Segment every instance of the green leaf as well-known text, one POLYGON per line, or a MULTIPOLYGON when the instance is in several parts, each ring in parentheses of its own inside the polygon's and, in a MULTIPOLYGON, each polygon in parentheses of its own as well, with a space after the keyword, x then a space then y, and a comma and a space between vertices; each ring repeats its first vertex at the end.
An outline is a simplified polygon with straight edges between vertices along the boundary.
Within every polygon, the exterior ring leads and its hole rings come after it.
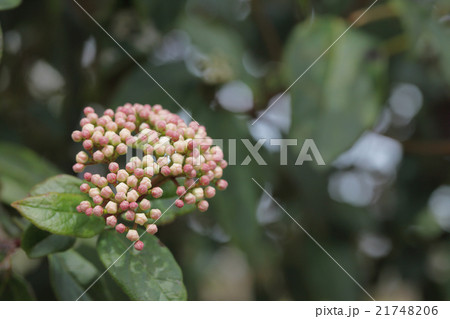
POLYGON ((36 185, 31 189, 30 194, 32 196, 43 195, 51 192, 62 193, 80 194, 80 185, 82 184, 82 180, 73 176, 61 174, 50 178, 41 183, 36 185))
POLYGON ((6 10, 14 8, 20 5, 21 4, 21 0, 0 0, 0 10, 6 10))
POLYGON ((7 204, 25 197, 33 186, 48 177, 57 174, 58 170, 50 163, 42 158, 37 154, 25 147, 8 143, 0 143, 0 183, 2 186, 2 190, 0 194, 1 200, 7 204))
POLYGON ((450 42, 448 41, 450 34, 450 25, 439 21, 440 17, 433 14, 440 11, 445 12, 445 8, 438 9, 443 3, 436 2, 433 7, 424 2, 414 2, 402 0, 393 0, 391 4, 396 10, 405 29, 406 35, 409 39, 412 51, 420 60, 416 63, 428 65, 422 62, 435 61, 438 67, 430 68, 442 73, 449 85, 450 82, 450 42))
POLYGON ((21 247, 27 254, 31 258, 39 258, 45 256, 49 254, 67 250, 73 246, 76 240, 74 237, 63 236, 59 235, 52 234, 46 231, 41 230, 33 225, 31 223, 24 232, 22 238, 21 247))
MULTIPOLYGON (((382 92, 387 63, 383 55, 377 51, 376 43, 365 34, 350 29, 333 47, 294 84, 290 90, 292 97, 292 124, 289 136, 299 139, 299 148, 303 144, 303 140, 313 138, 324 160, 327 164, 352 145, 362 132, 373 124, 376 119, 384 97, 382 92)), ((286 85, 291 85, 301 74, 305 72, 318 57, 346 30, 347 26, 343 20, 336 18, 321 18, 312 22, 308 21, 297 26, 289 38, 283 59, 286 78, 286 85)))
POLYGON ((245 73, 242 62, 242 58, 245 50, 240 35, 231 28, 225 28, 219 24, 207 22, 207 21, 198 17, 196 18, 186 18, 181 21, 180 28, 190 35, 193 46, 204 56, 192 62, 197 68, 205 82, 212 84, 224 83, 239 77, 245 73))
POLYGON ((86 200, 86 194, 49 193, 48 194, 30 197, 15 202, 11 205, 18 210, 22 215, 33 223, 36 227, 54 234, 79 237, 91 237, 101 232, 105 226, 104 221, 101 217, 93 216, 87 216, 76 211, 76 207, 81 201, 86 200))
POLYGON ((106 268, 110 267, 109 272, 116 281, 133 300, 186 300, 186 291, 182 281, 182 275, 181 270, 169 250, 161 245, 156 237, 146 234, 141 239, 145 245, 143 251, 137 251, 132 248, 126 251, 132 243, 123 236, 113 231, 105 231, 100 235, 97 247, 100 258, 106 268))
POLYGON ((0 286, 0 300, 5 301, 30 301, 35 300, 33 292, 28 282, 22 277, 14 273, 6 273, 3 277, 0 286))
MULTIPOLYGON (((156 224, 160 225, 167 224, 173 221, 176 217, 184 215, 189 213, 195 210, 196 206, 192 204, 186 204, 181 208, 175 207, 174 203, 178 196, 173 197, 169 198, 151 199, 152 209, 156 208, 161 210, 162 216, 157 220, 156 224)), ((150 222, 153 222, 155 220, 149 219, 150 222)))
MULTIPOLYGON (((75 301, 82 295, 85 290, 99 275, 97 268, 79 254, 73 250, 69 250, 62 253, 53 254, 49 256, 50 270, 50 279, 54 290, 59 299, 62 300, 75 301)), ((91 300, 90 296, 86 292, 79 300, 91 300)))

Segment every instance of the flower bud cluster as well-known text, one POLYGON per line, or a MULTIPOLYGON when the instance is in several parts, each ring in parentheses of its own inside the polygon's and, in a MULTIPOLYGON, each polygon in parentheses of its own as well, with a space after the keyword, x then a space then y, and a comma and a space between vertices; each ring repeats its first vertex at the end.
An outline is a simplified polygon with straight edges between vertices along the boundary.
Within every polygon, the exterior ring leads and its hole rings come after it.
POLYGON ((107 226, 112 227, 119 233, 125 233, 128 239, 135 242, 135 249, 142 250, 144 245, 139 239, 137 230, 138 225, 145 227, 147 233, 154 234, 158 231, 155 223, 163 213, 158 209, 152 208, 152 199, 163 197, 163 189, 159 186, 166 182, 174 182, 177 187, 176 192, 178 198, 173 205, 181 209, 185 204, 196 205, 199 211, 204 212, 209 208, 208 200, 216 195, 216 189, 225 190, 229 184, 222 178, 223 172, 227 165, 221 148, 213 145, 213 140, 207 135, 205 127, 193 121, 188 125, 179 116, 164 109, 159 105, 154 106, 128 103, 116 110, 108 109, 100 117, 90 106, 84 109, 85 117, 80 120, 81 130, 77 130, 72 133, 72 139, 76 142, 82 143, 83 149, 76 156, 76 163, 73 167, 74 172, 82 173, 87 165, 104 164, 108 166, 108 174, 105 176, 84 172, 84 182, 80 187, 81 192, 88 194, 91 201, 83 201, 76 208, 81 213, 103 217, 107 226), (142 151, 143 157, 131 157, 122 169, 116 160, 131 151, 136 148, 142 151), (120 219, 134 223, 132 227, 127 227, 120 219))

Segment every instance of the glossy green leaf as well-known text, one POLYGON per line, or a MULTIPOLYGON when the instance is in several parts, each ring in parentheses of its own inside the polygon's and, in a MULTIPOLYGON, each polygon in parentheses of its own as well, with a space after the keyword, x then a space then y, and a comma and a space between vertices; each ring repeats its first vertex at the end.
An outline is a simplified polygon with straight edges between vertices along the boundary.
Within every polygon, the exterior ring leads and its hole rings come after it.
POLYGON ((47 255, 53 253, 64 251, 70 248, 74 245, 76 239, 72 237, 52 234, 46 231, 44 231, 31 224, 30 224, 24 232, 22 237, 21 246, 30 258, 39 258, 47 255))
MULTIPOLYGON (((50 279, 54 290, 59 300, 75 301, 82 295, 85 290, 100 274, 94 265, 73 250, 68 250, 68 251, 51 255, 49 256, 50 268, 50 279)), ((91 298, 87 292, 79 300, 91 300, 91 298)))
POLYGON ((22 277, 14 273, 6 273, 3 277, 0 283, 0 300, 5 301, 31 301, 35 299, 31 287, 27 281, 22 277))
POLYGON ((198 72, 205 82, 213 84, 228 82, 233 79, 238 78, 244 73, 242 59, 244 52, 244 47, 239 34, 230 28, 224 28, 222 25, 209 22, 200 18, 186 18, 180 23, 180 28, 189 34, 193 45, 204 56, 200 59, 193 57, 193 63, 198 68, 198 72))
POLYGON ((46 160, 42 158, 37 154, 25 147, 8 143, 0 143, 0 183, 2 186, 2 190, 0 194, 2 201, 8 204, 19 199, 26 197, 31 188, 36 184, 53 175, 57 174, 58 170, 50 163, 46 160))
POLYGON ((185 300, 187 296, 185 288, 183 284, 181 270, 169 250, 161 245, 156 237, 145 234, 141 239, 145 245, 143 251, 138 251, 133 248, 126 251, 132 243, 123 236, 113 231, 105 231, 100 235, 97 247, 100 258, 107 268, 115 263, 109 270, 110 274, 129 296, 134 300, 185 300))
MULTIPOLYGON (((290 137, 297 138, 300 148, 305 139, 313 139, 323 158, 327 164, 352 145, 365 129, 373 125, 381 108, 384 97, 382 92, 387 63, 384 57, 377 50, 377 44, 368 36, 351 28, 333 47, 294 84, 290 90, 292 97, 292 121, 290 133, 290 137)), ((286 85, 291 85, 301 74, 305 72, 316 59, 346 30, 347 26, 343 20, 336 18, 324 18, 306 22, 297 26, 289 38, 283 59, 286 78, 286 85)))
POLYGON ((0 0, 0 10, 5 10, 12 9, 20 5, 22 1, 20 0, 0 0))
POLYGON ((81 201, 86 200, 86 196, 82 194, 48 193, 48 194, 25 198, 12 204, 21 214, 39 228, 55 234, 79 237, 91 237, 101 232, 104 228, 104 219, 94 216, 87 216, 76 211, 76 207, 81 201))
POLYGON ((82 180, 73 176, 69 175, 61 174, 62 175, 57 175, 48 179, 41 183, 36 185, 31 189, 30 194, 32 196, 43 195, 51 192, 62 193, 80 194, 80 185, 82 184, 82 180))

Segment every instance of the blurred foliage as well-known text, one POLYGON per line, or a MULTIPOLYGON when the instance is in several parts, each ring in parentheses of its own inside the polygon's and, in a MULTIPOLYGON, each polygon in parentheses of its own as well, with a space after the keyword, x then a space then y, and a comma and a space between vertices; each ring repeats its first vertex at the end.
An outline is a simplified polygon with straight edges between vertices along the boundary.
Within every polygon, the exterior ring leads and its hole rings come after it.
MULTIPOLYGON (((253 159, 248 166, 228 166, 225 175, 231 186, 213 199, 208 213, 185 215, 162 227, 158 234, 180 265, 189 299, 325 300, 368 300, 368 296, 252 181, 254 177, 375 299, 450 299, 450 195, 448 190, 450 143, 450 3, 444 0, 381 0, 326 52, 255 125, 251 124, 372 4, 373 0, 231 0, 187 0, 167 1, 122 0, 78 1, 159 84, 150 78, 72 1, 25 1, 12 10, 19 1, 0 0, 0 15, 1 28, 0 103, 0 251, 0 299, 76 300, 117 252, 107 252, 99 259, 94 250, 96 238, 73 241, 62 222, 57 236, 34 229, 8 205, 30 193, 44 202, 51 190, 59 200, 61 210, 66 203, 61 185, 51 185, 40 193, 31 187, 58 172, 70 173, 76 149, 69 137, 78 124, 83 106, 90 105, 99 110, 129 102, 159 104, 184 116, 174 99, 207 128, 212 138, 237 139, 237 165, 249 154, 240 139, 279 138, 298 138, 297 147, 288 146, 287 165, 281 165, 279 148, 263 147, 259 150, 267 165, 259 166, 253 159), (327 165, 320 168, 310 161, 299 167, 293 165, 304 139, 313 137, 327 165), (53 251, 54 236, 65 238, 58 249, 53 251), (73 267, 87 270, 81 278, 73 267)), ((112 269, 82 298, 107 300, 128 299, 122 290, 143 288, 113 281, 116 272, 127 270, 124 266, 112 269)), ((152 275, 143 262, 130 254, 126 257, 152 275)), ((175 266, 167 270, 179 281, 181 275, 175 266)), ((234 145, 225 141, 224 149, 227 156, 234 145)))

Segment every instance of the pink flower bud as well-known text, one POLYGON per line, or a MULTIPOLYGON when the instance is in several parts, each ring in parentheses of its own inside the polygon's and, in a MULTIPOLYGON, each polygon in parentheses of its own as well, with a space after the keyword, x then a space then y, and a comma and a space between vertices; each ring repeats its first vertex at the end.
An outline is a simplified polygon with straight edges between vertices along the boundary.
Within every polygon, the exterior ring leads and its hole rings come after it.
POLYGON ((89 182, 91 181, 92 174, 90 172, 86 172, 84 175, 84 179, 89 182))
POLYGON ((122 169, 117 172, 117 180, 120 182, 126 182, 129 176, 129 174, 124 170, 122 169))
MULTIPOLYGON (((125 200, 124 200, 120 202, 119 207, 122 211, 125 211, 129 209, 129 202, 125 200)), ((117 198, 117 195, 116 196, 117 198)))
POLYGON ((116 151, 119 155, 123 155, 127 153, 127 146, 125 144, 121 143, 118 146, 117 144, 116 151))
POLYGON ((124 192, 116 192, 116 193, 114 198, 116 202, 120 203, 126 200, 126 193, 124 192))
POLYGON ((117 213, 117 203, 111 201, 106 204, 105 209, 108 214, 113 214, 117 213))
POLYGON ((136 223, 140 225, 144 225, 147 221, 147 218, 145 214, 141 213, 137 214, 136 213, 135 222, 136 223))
POLYGON ((151 178, 154 174, 154 168, 149 166, 150 167, 145 167, 144 170, 144 174, 146 177, 150 177, 151 178))
POLYGON ((165 121, 159 120, 161 121, 157 121, 155 127, 156 125, 157 130, 162 131, 165 129, 166 125, 165 121))
POLYGON ((154 151, 154 150, 153 146, 149 145, 147 145, 144 149, 145 154, 150 155, 152 155, 154 151))
POLYGON ((84 193, 88 193, 90 189, 90 188, 89 184, 85 183, 83 183, 80 187, 80 191, 84 193))
POLYGON ((116 216, 110 216, 106 218, 106 225, 107 225, 111 227, 115 227, 115 226, 117 222, 117 220, 116 216))
POLYGON ((108 131, 112 131, 114 132, 118 130, 118 126, 117 123, 113 122, 110 122, 105 125, 107 126, 105 126, 108 131))
POLYGON ((87 139, 89 140, 85 140, 82 145, 83 145, 83 148, 88 151, 93 149, 94 145, 92 141, 93 140, 87 139))
POLYGON ((104 115, 109 116, 111 118, 115 117, 114 116, 114 111, 112 109, 108 109, 104 111, 104 115))
POLYGON ((128 186, 133 188, 137 186, 138 182, 138 178, 137 180, 136 176, 132 175, 127 178, 127 184, 128 186))
POLYGON ((112 145, 109 145, 105 146, 102 150, 102 152, 106 158, 111 158, 114 154, 114 147, 112 145))
POLYGON ((98 181, 98 185, 97 186, 102 188, 108 185, 108 182, 106 178, 104 177, 100 177, 98 181))
POLYGON ((187 151, 187 143, 184 141, 176 141, 174 144, 175 151, 178 153, 183 154, 187 151))
POLYGON ((171 156, 171 159, 174 164, 175 163, 182 165, 184 161, 184 156, 178 153, 176 153, 171 156))
POLYGON ((212 161, 210 161, 207 163, 210 169, 215 169, 217 166, 216 162, 212 161))
POLYGON ((119 133, 120 138, 121 136, 122 141, 124 141, 125 142, 128 137, 131 137, 131 132, 127 129, 126 128, 122 129, 119 133))
POLYGON ((158 187, 154 187, 151 191, 152 196, 155 198, 159 198, 163 195, 163 191, 162 188, 158 187))
POLYGON ((102 204, 103 202, 103 197, 99 195, 95 195, 93 198, 93 202, 98 205, 102 204))
POLYGON ((228 165, 227 161, 226 160, 222 160, 219 162, 219 166, 223 169, 225 169, 228 165))
POLYGON ((73 166, 72 168, 75 173, 81 173, 84 169, 85 166, 82 164, 78 163, 74 165, 73 166))
POLYGON ((103 215, 104 210, 102 206, 97 205, 97 206, 94 207, 93 212, 95 216, 99 216, 99 217, 103 215))
POLYGON ((113 184, 115 184, 117 180, 117 178, 116 174, 112 173, 110 173, 107 175, 107 179, 108 183, 113 184))
POLYGON ((73 141, 75 142, 79 142, 81 141, 83 137, 81 132, 77 130, 73 132, 71 136, 73 141))
POLYGON ((141 210, 145 211, 151 208, 151 202, 149 200, 145 199, 144 199, 140 202, 139 206, 141 210))
POLYGON ((88 106, 86 107, 85 107, 83 111, 86 116, 91 113, 94 113, 95 112, 93 108, 89 106, 88 106))
POLYGON ((151 224, 147 225, 146 229, 147 233, 151 234, 152 235, 156 234, 158 230, 157 226, 154 224, 151 224))
POLYGON ((186 164, 185 166, 184 164, 183 171, 186 173, 188 173, 194 169, 192 165, 190 164, 186 164))
POLYGON ((91 188, 89 191, 89 195, 92 199, 93 198, 98 195, 100 195, 100 190, 97 188, 91 188))
POLYGON ((134 248, 139 251, 141 251, 144 247, 144 243, 142 241, 138 241, 134 244, 134 248))
POLYGON ((106 199, 110 198, 113 194, 113 192, 109 186, 107 186, 103 188, 102 189, 100 193, 101 196, 106 199))
POLYGON ((185 205, 184 204, 183 200, 179 199, 178 198, 175 202, 175 206, 179 208, 181 208, 185 205))
POLYGON ((139 235, 137 231, 132 229, 133 230, 129 230, 126 236, 126 238, 130 240, 131 241, 135 241, 139 239, 139 235))
POLYGON ((217 179, 221 178, 223 175, 223 169, 220 167, 216 167, 214 170, 214 177, 217 179))
POLYGON ((91 132, 87 130, 84 130, 84 128, 81 132, 81 134, 82 138, 87 139, 89 139, 91 136, 91 132))
POLYGON ((108 144, 109 143, 109 139, 105 136, 101 136, 100 138, 99 136, 98 143, 101 145, 99 146, 104 146, 108 144))
POLYGON ((99 186, 98 185, 100 181, 101 176, 98 174, 94 174, 93 176, 92 174, 91 181, 95 186, 99 186))
POLYGON ((190 171, 187 175, 187 176, 191 178, 195 178, 197 175, 196 169, 195 171, 194 169, 190 171))
POLYGON ((207 198, 211 198, 215 196, 216 192, 214 187, 209 186, 207 187, 206 187, 204 191, 206 199, 207 198))
POLYGON ((206 176, 202 176, 199 181, 200 185, 205 186, 209 184, 210 182, 209 178, 206 176))
POLYGON ((128 211, 127 211, 125 215, 125 219, 130 221, 134 221, 135 217, 135 212, 134 212, 130 210, 128 211))
POLYGON ((98 163, 103 161, 105 156, 104 155, 101 151, 96 151, 95 153, 94 151, 93 157, 94 161, 98 163))
POLYGON ((173 146, 172 145, 168 145, 165 149, 165 154, 169 155, 170 156, 174 154, 175 152, 175 150, 173 146))
POLYGON ((165 146, 160 144, 155 146, 154 151, 157 156, 163 156, 165 153, 165 146))
POLYGON ((184 200, 186 204, 194 204, 196 201, 196 197, 191 193, 189 193, 185 195, 184 200))
POLYGON ((174 163, 170 168, 170 170, 173 176, 177 176, 181 174, 182 174, 182 165, 180 164, 174 163))
POLYGON ((184 184, 187 189, 189 189, 195 185, 195 180, 193 179, 186 179, 184 184))
POLYGON ((129 191, 127 194, 127 201, 131 203, 132 202, 136 202, 139 197, 139 195, 136 191, 136 190, 132 189, 134 190, 129 191))
POLYGON ((126 164, 126 171, 131 174, 133 173, 136 167, 135 163, 131 162, 130 162, 126 164))
POLYGON ((120 136, 114 133, 110 138, 110 143, 114 146, 118 146, 121 142, 120 136))
POLYGON ((150 188, 145 184, 141 184, 138 188, 138 193, 144 195, 142 194, 146 194, 148 192, 148 188, 150 188))
POLYGON ((144 177, 144 170, 141 168, 136 168, 134 171, 134 175, 139 179, 143 177, 144 177))
POLYGON ((161 216, 162 214, 160 210, 158 209, 151 209, 150 212, 150 217, 155 220, 158 220, 161 216))
POLYGON ((84 212, 89 208, 91 207, 91 203, 88 201, 82 201, 80 204, 81 211, 84 212))
POLYGON ((119 233, 124 233, 126 229, 126 226, 123 224, 118 224, 115 229, 117 229, 115 230, 119 233))
POLYGON ((198 187, 193 189, 192 188, 192 193, 196 198, 198 200, 203 199, 204 195, 204 192, 202 188, 198 187))
POLYGON ((177 195, 179 196, 183 196, 185 194, 186 190, 184 186, 178 186, 176 192, 177 195))
POLYGON ((87 208, 85 212, 85 213, 87 216, 91 216, 93 213, 93 209, 91 208, 87 208))
POLYGON ((203 212, 207 211, 208 207, 209 207, 209 203, 205 200, 201 200, 197 205, 197 206, 199 210, 199 211, 203 212))
POLYGON ((119 169, 119 167, 118 163, 114 162, 112 162, 108 165, 108 169, 109 169, 111 173, 117 173, 119 169))
POLYGON ((131 202, 129 205, 129 209, 133 210, 134 212, 138 207, 138 203, 136 202, 131 202))
MULTIPOLYGON (((126 194, 128 192, 129 186, 126 184, 122 182, 120 183, 116 186, 117 193, 118 192, 124 193, 126 194)), ((119 172, 120 174, 120 171, 119 172)))
POLYGON ((228 182, 225 180, 221 179, 216 182, 217 189, 218 188, 220 190, 225 190, 228 186, 228 182))
POLYGON ((166 166, 162 166, 164 167, 161 167, 160 172, 163 176, 168 176, 171 174, 171 170, 170 167, 166 166))
POLYGON ((99 141, 102 136, 103 138, 103 134, 102 133, 98 131, 94 131, 94 133, 92 135, 92 140, 94 143, 95 144, 99 144, 99 141))
POLYGON ((81 207, 79 204, 76 208, 76 209, 80 214, 82 211, 81 207))
POLYGON ((132 132, 136 129, 136 127, 135 123, 131 122, 127 122, 124 124, 125 125, 123 126, 132 132))

